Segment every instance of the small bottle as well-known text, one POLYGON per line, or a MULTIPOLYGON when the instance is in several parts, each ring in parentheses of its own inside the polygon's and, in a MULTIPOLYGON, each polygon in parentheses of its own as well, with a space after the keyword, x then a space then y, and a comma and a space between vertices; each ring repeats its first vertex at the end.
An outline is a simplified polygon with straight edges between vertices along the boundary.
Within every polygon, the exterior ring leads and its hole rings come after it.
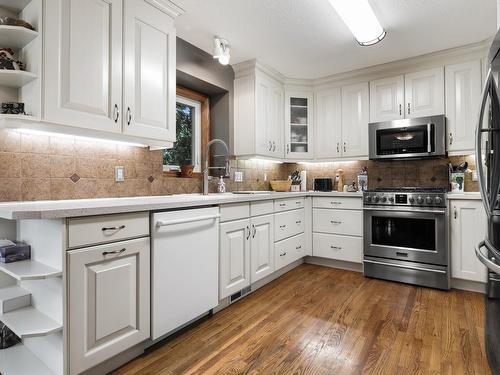
POLYGON ((226 186, 223 180, 222 176, 220 176, 220 178, 218 182, 218 193, 225 193, 226 191, 226 186))

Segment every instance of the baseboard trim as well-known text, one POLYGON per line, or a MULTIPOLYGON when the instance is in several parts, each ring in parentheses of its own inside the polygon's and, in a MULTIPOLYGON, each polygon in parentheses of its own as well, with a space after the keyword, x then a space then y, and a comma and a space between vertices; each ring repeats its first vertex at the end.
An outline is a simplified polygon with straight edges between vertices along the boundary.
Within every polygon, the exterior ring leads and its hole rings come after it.
POLYGON ((485 283, 467 280, 458 279, 454 278, 451 278, 451 288, 456 289, 486 294, 486 288, 487 284, 485 283))
POLYGON ((103 375, 108 374, 113 371, 117 369, 136 358, 144 353, 145 349, 145 342, 144 342, 130 348, 98 365, 80 374, 83 375, 103 375))
POLYGON ((305 263, 334 268, 358 272, 363 272, 363 267, 362 263, 357 263, 337 260, 325 258, 310 256, 305 257, 305 263))

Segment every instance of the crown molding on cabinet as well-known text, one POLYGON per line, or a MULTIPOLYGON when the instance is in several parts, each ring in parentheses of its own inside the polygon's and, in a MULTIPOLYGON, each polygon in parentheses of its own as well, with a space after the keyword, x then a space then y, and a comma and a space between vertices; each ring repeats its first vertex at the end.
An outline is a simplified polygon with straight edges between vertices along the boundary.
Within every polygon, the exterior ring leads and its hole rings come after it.
POLYGON ((389 77, 433 67, 468 61, 475 59, 485 59, 488 53, 492 38, 476 43, 404 59, 347 72, 337 74, 316 79, 300 79, 288 78, 276 70, 254 59, 233 65, 235 74, 235 78, 243 77, 254 73, 256 69, 263 72, 288 88, 313 89, 317 89, 328 88, 389 77))
POLYGON ((181 15, 185 12, 185 10, 173 2, 169 0, 144 0, 148 3, 163 12, 167 14, 173 18, 175 18, 181 15))

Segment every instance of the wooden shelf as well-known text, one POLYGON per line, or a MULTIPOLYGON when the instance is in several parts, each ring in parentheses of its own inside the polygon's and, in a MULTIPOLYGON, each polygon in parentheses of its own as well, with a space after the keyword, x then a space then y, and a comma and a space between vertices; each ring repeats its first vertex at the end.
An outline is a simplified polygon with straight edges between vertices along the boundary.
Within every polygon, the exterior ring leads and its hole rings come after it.
POLYGON ((53 277, 57 277, 62 275, 62 271, 51 267, 33 260, 27 260, 23 261, 9 263, 0 263, 0 272, 4 272, 11 276, 20 281, 25 280, 29 280, 44 279, 53 277))
POLYGON ((18 26, 0 25, 0 45, 11 48, 15 49, 19 49, 24 47, 28 44, 34 39, 38 36, 38 32, 22 27, 18 26))
POLYGON ((0 350, 0 373, 4 375, 31 375, 35 374, 40 375, 54 375, 54 373, 47 368, 44 363, 40 361, 37 357, 22 344, 18 344, 7 349, 0 350))
POLYGON ((33 337, 37 337, 49 335, 58 332, 62 330, 62 325, 40 312, 32 306, 19 309, 0 315, 0 320, 18 336, 22 339, 33 337))
POLYGON ((36 79, 37 75, 29 72, 16 70, 0 70, 0 86, 19 88, 36 79))

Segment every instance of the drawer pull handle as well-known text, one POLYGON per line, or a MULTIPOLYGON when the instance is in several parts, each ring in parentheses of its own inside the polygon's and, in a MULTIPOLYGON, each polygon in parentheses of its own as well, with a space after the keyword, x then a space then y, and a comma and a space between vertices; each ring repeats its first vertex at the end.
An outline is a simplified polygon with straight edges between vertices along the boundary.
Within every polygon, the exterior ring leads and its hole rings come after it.
POLYGON ((286 225, 280 225, 280 229, 284 230, 286 227, 286 225))
POLYGON ((342 203, 343 202, 333 201, 330 203, 333 205, 341 205, 342 203))
POLYGON ((343 247, 335 246, 331 245, 331 247, 330 245, 331 249, 337 250, 341 250, 342 248, 343 247))
POLYGON ((287 205, 284 203, 280 203, 279 205, 280 207, 284 207, 287 205))
POLYGON ((103 256, 116 254, 120 254, 126 251, 126 248, 124 248, 120 250, 110 251, 106 251, 102 253, 103 256))
POLYGON ((299 220, 300 221, 296 221, 296 224, 301 224, 303 222, 299 220))
POLYGON ((296 250, 298 250, 302 248, 301 244, 300 246, 296 247, 296 250))
POLYGON ((296 204, 299 205, 301 204, 301 201, 296 201, 296 204))
POLYGON ((288 253, 284 252, 280 254, 280 257, 282 257, 286 255, 288 253))
POLYGON ((337 225, 342 224, 342 222, 340 221, 331 220, 331 223, 337 225))
POLYGON ((127 226, 123 225, 120 225, 122 226, 112 227, 104 227, 103 226, 102 231, 115 231, 124 229, 127 226))

